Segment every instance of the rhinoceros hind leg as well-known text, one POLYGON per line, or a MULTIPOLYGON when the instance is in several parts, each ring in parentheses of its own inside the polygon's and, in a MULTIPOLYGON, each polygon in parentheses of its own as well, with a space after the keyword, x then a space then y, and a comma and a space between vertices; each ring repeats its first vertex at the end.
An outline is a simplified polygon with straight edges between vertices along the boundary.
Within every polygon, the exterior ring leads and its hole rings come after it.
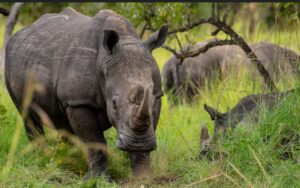
POLYGON ((30 141, 31 141, 40 136, 44 135, 44 130, 41 124, 41 122, 40 118, 36 112, 30 108, 29 111, 28 117, 25 119, 25 123, 24 124, 27 136, 30 141))

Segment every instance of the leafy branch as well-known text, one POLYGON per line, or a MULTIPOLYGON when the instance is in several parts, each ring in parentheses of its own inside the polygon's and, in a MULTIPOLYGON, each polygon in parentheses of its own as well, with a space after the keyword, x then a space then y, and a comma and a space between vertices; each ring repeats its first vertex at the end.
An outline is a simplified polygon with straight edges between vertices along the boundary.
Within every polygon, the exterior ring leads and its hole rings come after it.
POLYGON ((199 19, 192 23, 188 24, 183 27, 172 30, 168 32, 169 35, 188 31, 199 26, 203 24, 210 24, 216 27, 216 30, 212 34, 213 36, 218 34, 221 31, 230 36, 231 40, 218 40, 212 41, 208 43, 204 46, 197 49, 193 51, 181 51, 179 54, 176 50, 172 48, 167 46, 162 47, 166 49, 172 53, 176 56, 176 58, 180 59, 180 64, 185 60, 183 59, 190 57, 194 57, 200 54, 205 52, 209 49, 216 46, 223 45, 238 45, 247 55, 250 59, 252 63, 256 66, 259 72, 263 78, 266 84, 271 91, 278 90, 275 85, 269 74, 261 62, 256 55, 242 37, 235 32, 230 25, 233 23, 232 19, 229 24, 226 23, 229 13, 229 8, 226 9, 221 21, 220 17, 218 7, 216 3, 212 3, 212 14, 210 18, 206 19, 199 19))

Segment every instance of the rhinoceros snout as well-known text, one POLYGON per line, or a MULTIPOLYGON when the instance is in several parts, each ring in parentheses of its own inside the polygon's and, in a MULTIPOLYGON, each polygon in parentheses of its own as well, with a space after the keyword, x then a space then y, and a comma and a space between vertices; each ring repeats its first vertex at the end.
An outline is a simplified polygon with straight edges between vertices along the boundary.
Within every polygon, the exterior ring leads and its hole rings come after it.
POLYGON ((116 144, 117 148, 123 151, 136 152, 149 152, 155 150, 157 146, 156 141, 155 135, 147 136, 148 137, 135 135, 130 136, 123 133, 119 133, 116 144))

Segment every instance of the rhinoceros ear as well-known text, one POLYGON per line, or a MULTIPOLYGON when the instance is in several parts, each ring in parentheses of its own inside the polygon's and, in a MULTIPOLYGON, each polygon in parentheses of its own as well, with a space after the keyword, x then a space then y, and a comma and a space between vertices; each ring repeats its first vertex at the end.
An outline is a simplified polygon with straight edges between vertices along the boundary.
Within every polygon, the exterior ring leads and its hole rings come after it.
POLYGON ((104 30, 104 32, 103 45, 106 51, 110 54, 111 54, 114 52, 117 42, 118 44, 119 39, 119 35, 116 31, 112 30, 104 30))
POLYGON ((209 105, 204 104, 204 108, 208 113, 213 121, 214 120, 225 118, 225 114, 223 114, 219 112, 211 107, 207 106, 209 105))
POLYGON ((156 32, 152 35, 145 41, 143 43, 146 48, 151 52, 156 48, 160 47, 165 41, 167 37, 168 33, 168 25, 164 25, 159 29, 160 30, 156 32))

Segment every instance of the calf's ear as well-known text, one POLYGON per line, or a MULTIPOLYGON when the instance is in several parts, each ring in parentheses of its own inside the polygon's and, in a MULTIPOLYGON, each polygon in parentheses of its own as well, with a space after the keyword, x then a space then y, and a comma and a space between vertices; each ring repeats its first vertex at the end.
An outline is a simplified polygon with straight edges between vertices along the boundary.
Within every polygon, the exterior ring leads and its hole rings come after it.
POLYGON ((219 112, 211 107, 207 106, 209 105, 204 104, 204 108, 208 113, 213 121, 214 120, 225 118, 225 114, 223 114, 219 112))
POLYGON ((104 30, 103 46, 106 51, 110 54, 112 54, 114 51, 119 40, 119 35, 116 31, 112 30, 104 30))
POLYGON ((148 38, 147 40, 143 42, 143 44, 145 47, 146 48, 151 52, 156 48, 160 47, 165 41, 167 37, 168 33, 168 27, 167 25, 163 25, 160 29, 148 38))

